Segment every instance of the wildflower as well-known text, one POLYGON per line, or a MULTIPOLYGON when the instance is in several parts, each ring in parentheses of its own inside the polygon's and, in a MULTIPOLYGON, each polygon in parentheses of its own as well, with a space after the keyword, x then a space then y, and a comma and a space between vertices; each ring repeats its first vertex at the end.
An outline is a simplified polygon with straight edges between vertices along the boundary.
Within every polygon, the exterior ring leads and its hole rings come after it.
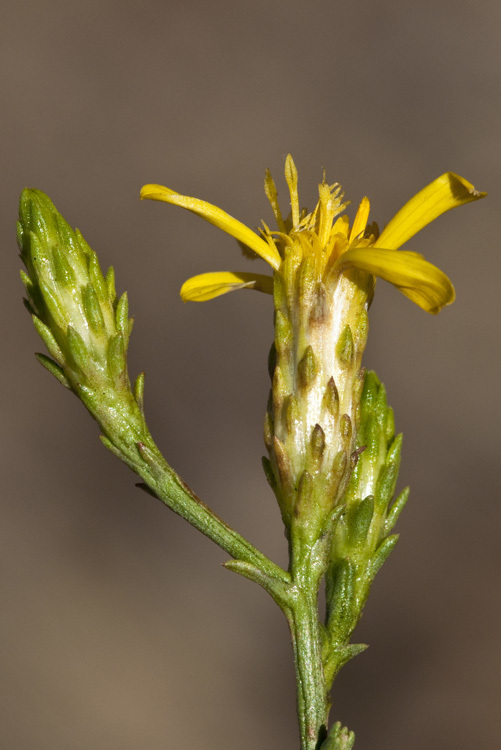
POLYGON ((265 425, 265 440, 271 460, 265 459, 265 471, 276 495, 287 530, 311 544, 332 526, 332 514, 341 500, 351 474, 360 415, 360 399, 363 383, 361 360, 368 333, 367 311, 372 299, 376 276, 390 282, 425 311, 435 314, 454 300, 454 288, 446 275, 416 252, 398 249, 430 222, 450 209, 483 197, 469 182, 451 172, 442 175, 408 201, 380 234, 376 223, 368 224, 370 203, 364 196, 351 226, 344 212, 347 205, 340 184, 328 184, 324 178, 319 187, 319 200, 311 213, 299 207, 297 170, 290 154, 285 162, 285 176, 290 195, 291 212, 285 219, 280 210, 276 186, 268 171, 265 178, 265 191, 276 219, 277 231, 264 224, 260 235, 215 206, 158 185, 145 185, 140 196, 184 207, 227 232, 273 267, 273 275, 232 272, 205 273, 187 280, 180 291, 184 300, 203 301, 244 287, 273 294, 275 310, 275 340, 272 361, 272 389, 265 425))
MULTIPOLYGON (((298 182, 297 171, 291 156, 286 159, 285 174, 290 194, 291 214, 284 220, 279 206, 275 184, 268 171, 265 180, 265 190, 277 222, 278 231, 272 231, 263 223, 261 236, 222 210, 204 201, 182 195, 160 185, 145 185, 141 192, 141 198, 159 200, 186 208, 231 235, 263 259, 277 272, 284 260, 287 248, 293 247, 302 255, 312 258, 318 276, 334 276, 351 268, 357 268, 391 283, 427 312, 436 313, 454 300, 454 289, 447 276, 416 252, 398 250, 420 230, 446 211, 485 196, 464 179, 450 172, 440 176, 409 200, 379 235, 377 225, 368 223, 370 205, 368 198, 363 197, 351 229, 347 215, 341 215, 346 207, 340 187, 337 183, 329 185, 323 180, 319 187, 319 202, 312 213, 300 209, 297 186, 298 182)), ((212 272, 191 277, 182 287, 181 295, 184 300, 204 301, 237 289, 250 288, 269 293, 273 290, 271 277, 259 274, 235 272, 212 272)))

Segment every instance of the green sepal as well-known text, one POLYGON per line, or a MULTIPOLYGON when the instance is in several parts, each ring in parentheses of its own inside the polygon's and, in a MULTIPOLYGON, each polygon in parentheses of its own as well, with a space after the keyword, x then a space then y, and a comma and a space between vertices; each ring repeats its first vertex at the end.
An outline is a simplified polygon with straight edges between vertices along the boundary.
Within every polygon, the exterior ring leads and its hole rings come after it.
POLYGON ((346 448, 351 445, 351 441, 353 428, 352 422, 348 414, 343 414, 340 421, 340 435, 343 442, 346 448))
POLYGON ((363 441, 365 445, 366 454, 363 461, 367 461, 369 457, 373 460, 377 460, 379 455, 381 444, 381 431, 380 424, 375 414, 370 414, 363 426, 363 441))
POLYGON ((344 514, 346 509, 344 505, 336 505, 331 511, 328 515, 326 520, 325 527, 325 531, 330 533, 334 530, 339 520, 344 514))
POLYGON ((22 269, 20 271, 20 276, 23 283, 29 295, 33 294, 34 286, 30 278, 26 272, 22 269))
POLYGON ((115 317, 117 329, 123 334, 125 342, 128 342, 129 332, 128 303, 128 297, 125 291, 121 296, 116 307, 115 317))
POLYGON ((373 405, 376 399, 381 385, 378 377, 375 372, 371 370, 367 370, 365 374, 363 390, 363 405, 364 411, 369 412, 373 409, 373 405))
POLYGON ((368 536, 374 514, 374 497, 370 495, 359 503, 355 511, 349 519, 348 524, 349 541, 350 545, 356 548, 362 547, 366 541, 368 536))
POLYGON ((383 383, 380 383, 376 398, 373 407, 374 414, 378 420, 379 424, 382 426, 384 425, 387 415, 388 407, 387 400, 386 389, 383 383))
POLYGON ((278 309, 275 314, 275 346, 278 353, 283 356, 291 352, 293 337, 292 325, 289 319, 283 315, 284 314, 278 309))
MULTIPOLYGON (((88 270, 89 280, 95 291, 100 303, 109 302, 108 289, 103 276, 96 253, 89 248, 90 256, 89 254, 88 270)), ((82 241, 85 242, 82 237, 82 241)))
POLYGON ((272 390, 275 409, 279 412, 283 405, 284 399, 288 396, 290 391, 285 379, 281 366, 277 365, 274 372, 273 377, 272 390))
POLYGON ((395 437, 388 450, 386 458, 386 463, 391 464, 395 464, 399 467, 401 456, 403 437, 402 432, 395 437))
POLYGON ((365 578, 368 584, 370 585, 374 579, 377 573, 380 569, 395 547, 398 541, 399 535, 396 534, 385 538, 381 543, 374 554, 371 558, 367 567, 365 578))
POLYGON ((307 522, 312 522, 316 521, 313 511, 314 503, 314 495, 315 485, 312 475, 307 471, 303 471, 299 479, 297 491, 297 498, 294 510, 294 514, 300 521, 301 527, 311 525, 307 522))
POLYGON ((102 334, 105 330, 105 323, 98 297, 93 286, 89 283, 82 289, 82 298, 86 319, 92 331, 97 334, 102 334))
MULTIPOLYGON (((29 256, 24 259, 29 274, 34 277, 34 282, 40 287, 41 293, 41 297, 48 310, 52 313, 50 305, 45 302, 45 288, 50 288, 51 295, 54 296, 54 272, 51 255, 49 256, 46 246, 41 243, 36 235, 30 232, 30 251, 29 256)), ((61 314, 61 309, 59 306, 54 317, 56 322, 63 321, 65 316, 61 314)))
POLYGON ((76 278, 74 270, 68 260, 65 246, 65 252, 62 251, 61 247, 55 246, 52 251, 54 273, 54 277, 56 284, 62 287, 71 289, 75 286, 76 278))
POLYGON ((378 509, 384 512, 388 506, 392 498, 394 493, 399 471, 398 461, 394 463, 389 463, 383 467, 381 474, 377 483, 376 496, 378 509))
POLYGON ((54 239, 67 249, 73 260, 77 259, 79 249, 76 234, 68 223, 53 205, 52 219, 54 223, 54 228, 56 235, 54 239))
POLYGON ((108 298, 113 305, 116 299, 115 276, 114 267, 110 266, 106 274, 105 278, 105 282, 107 290, 108 298))
POLYGON ((309 388, 315 380, 318 370, 317 362, 311 345, 308 345, 298 365, 298 375, 300 384, 305 388, 309 388))
POLYGON ((40 319, 37 315, 33 314, 32 318, 35 328, 45 344, 49 353, 60 366, 64 363, 64 356, 59 345, 50 330, 40 319))
POLYGON ((134 389, 134 396, 139 407, 142 413, 144 414, 144 398, 145 376, 145 372, 141 372, 137 377, 135 382, 134 389))
POLYGON ((17 244, 20 251, 21 257, 26 254, 27 250, 26 241, 26 234, 23 227, 21 221, 17 220, 16 225, 16 232, 17 244))
POLYGON ((336 356, 339 362, 343 367, 347 367, 352 364, 355 350, 353 336, 350 326, 346 325, 339 338, 336 347, 336 356))
POLYGON ((387 444, 392 440, 395 433, 395 426, 394 411, 392 407, 388 407, 387 414, 385 436, 387 444))
POLYGON ((331 377, 328 382, 323 396, 322 405, 323 409, 329 413, 332 417, 337 418, 339 411, 339 393, 333 377, 331 377))
POLYGON ((83 372, 87 369, 91 361, 91 358, 83 340, 78 332, 70 324, 67 329, 67 341, 70 354, 77 368, 83 372))
POLYGON ((39 363, 47 370, 64 386, 69 389, 71 389, 71 385, 60 366, 53 360, 48 357, 42 353, 35 353, 35 356, 39 363))
MULTIPOLYGON (((301 249, 295 245, 285 247, 284 252, 284 259, 280 268, 280 274, 276 272, 275 277, 283 276, 283 282, 284 290, 293 288, 297 270, 301 262, 303 253, 302 253, 301 249)), ((275 299, 277 299, 275 290, 274 286, 274 293, 275 299)))
POLYGON ((334 458, 331 470, 329 474, 326 489, 327 492, 332 498, 337 499, 344 490, 347 479, 347 473, 348 457, 346 451, 340 450, 334 458))
POLYGON ((288 433, 292 433, 295 431, 296 427, 302 416, 298 406, 296 398, 291 394, 286 397, 284 405, 285 418, 286 428, 288 433))
POLYGON ((110 378, 115 381, 118 380, 125 370, 126 366, 125 355, 125 349, 123 337, 122 333, 118 333, 110 339, 107 354, 107 365, 110 378))
POLYGON ((354 327, 354 337, 356 345, 356 348, 363 351, 365 349, 368 337, 369 329, 369 318, 366 310, 362 309, 357 316, 354 327))
POLYGON ((53 291, 45 282, 42 278, 38 278, 38 285, 41 297, 43 300, 43 305, 58 327, 64 331, 67 325, 67 321, 66 312, 60 301, 56 296, 53 291))
POLYGON ((320 461, 324 453, 326 444, 324 431, 320 425, 316 424, 312 431, 310 442, 311 457, 314 467, 320 461))
POLYGON ((50 217, 49 221, 51 221, 53 216, 54 207, 51 200, 47 196, 38 194, 35 190, 36 200, 31 200, 32 191, 24 191, 22 193, 20 205, 20 215, 23 225, 27 227, 29 232, 36 232, 43 240, 44 244, 48 244, 49 239, 55 240, 54 236, 51 236, 46 218, 50 217), (42 213, 39 203, 43 204, 46 213, 42 213))
POLYGON ((353 619, 353 606, 355 598, 357 570, 355 565, 348 560, 342 558, 330 568, 327 574, 326 584, 327 610, 327 628, 331 635, 335 637, 337 642, 346 640, 354 626, 353 619))
POLYGON ((317 277, 314 258, 307 254, 302 261, 298 270, 297 278, 298 292, 298 303, 299 309, 309 307, 310 301, 313 297, 317 284, 317 277))
POLYGON ((90 262, 92 256, 96 254, 94 252, 85 239, 79 229, 75 229, 75 236, 77 240, 78 244, 80 250, 87 262, 90 262))
MULTIPOLYGON (((308 321, 308 325, 314 327, 324 325, 329 311, 327 296, 325 285, 321 282, 316 285, 315 294, 313 298, 308 321)), ((307 306, 304 310, 299 310, 303 317, 308 310, 307 306)))
POLYGON ((284 494, 288 498, 293 498, 295 493, 294 474, 289 456, 288 455, 282 442, 275 436, 273 439, 273 451, 276 464, 280 481, 284 494))
POLYGON ((383 531, 383 536, 387 536, 393 529, 398 519, 400 514, 408 499, 410 491, 410 487, 406 487, 398 496, 392 506, 384 524, 383 531))

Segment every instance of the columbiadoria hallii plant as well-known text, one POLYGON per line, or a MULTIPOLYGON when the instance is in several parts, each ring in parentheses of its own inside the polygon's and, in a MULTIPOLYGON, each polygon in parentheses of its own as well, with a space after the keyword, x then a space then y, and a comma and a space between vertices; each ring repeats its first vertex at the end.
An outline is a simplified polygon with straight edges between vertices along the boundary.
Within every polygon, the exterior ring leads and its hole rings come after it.
POLYGON ((78 231, 71 228, 44 193, 28 188, 21 194, 18 242, 26 271, 21 273, 27 292, 26 303, 50 356, 37 354, 40 363, 80 399, 98 423, 104 445, 140 476, 144 488, 214 541, 231 557, 226 567, 260 584, 283 610, 289 624, 297 678, 297 703, 301 750, 350 750, 355 736, 338 722, 329 727, 330 687, 342 666, 367 646, 350 642, 374 578, 399 538, 391 533, 408 496, 407 488, 394 498, 401 450, 401 435, 395 435, 393 414, 377 375, 361 367, 368 334, 368 315, 377 277, 389 282, 425 311, 435 314, 454 300, 454 289, 447 276, 418 253, 401 248, 425 226, 450 209, 483 197, 468 181, 452 173, 443 174, 409 200, 380 233, 375 222, 369 223, 370 200, 363 198, 351 224, 345 213, 347 203, 339 185, 320 182, 316 207, 310 213, 299 206, 297 169, 291 156, 286 157, 285 176, 291 201, 287 217, 280 210, 277 188, 267 171, 265 188, 278 228, 263 227, 258 234, 214 205, 158 185, 145 185, 140 197, 166 202, 192 211, 237 239, 246 254, 263 259, 271 269, 269 274, 232 271, 205 273, 187 280, 180 291, 183 300, 202 301, 240 289, 252 289, 274 296, 274 340, 269 359, 271 390, 263 426, 267 455, 263 460, 264 471, 277 500, 288 541, 289 567, 282 569, 221 520, 188 488, 160 453, 149 432, 143 409, 144 374, 140 374, 131 388, 127 367, 127 347, 132 326, 126 293, 117 299, 113 268, 103 275, 96 255, 78 231), (326 613, 318 612, 319 586, 325 585, 326 613))

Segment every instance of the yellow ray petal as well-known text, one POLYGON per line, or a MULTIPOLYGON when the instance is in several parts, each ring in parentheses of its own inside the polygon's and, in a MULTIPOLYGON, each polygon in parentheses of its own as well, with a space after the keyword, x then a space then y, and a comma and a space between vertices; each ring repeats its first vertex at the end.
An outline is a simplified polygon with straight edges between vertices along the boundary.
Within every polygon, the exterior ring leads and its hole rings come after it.
POLYGON ((352 243, 357 237, 365 232, 370 210, 370 203, 368 198, 364 197, 361 202, 354 220, 353 226, 350 233, 349 242, 352 243))
POLYGON ((403 206, 384 229, 377 241, 376 246, 388 249, 397 249, 428 224, 445 212, 460 205, 483 198, 487 194, 475 190, 474 186, 463 178, 453 173, 449 172, 442 175, 425 187, 403 206))
POLYGON ((230 272, 210 272, 189 278, 183 285, 180 291, 181 298, 185 301, 206 301, 221 295, 244 288, 255 289, 269 294, 273 294, 273 277, 259 274, 230 272))
POLYGON ((218 227, 249 247, 272 266, 276 270, 280 266, 281 260, 278 250, 267 243, 253 231, 242 223, 231 216, 221 209, 207 202, 194 198, 181 195, 170 189, 160 185, 149 184, 142 187, 140 199, 149 199, 162 201, 182 207, 200 216, 210 223, 218 227))
POLYGON ((435 314, 439 312, 444 306, 453 303, 455 296, 454 287, 446 275, 438 268, 424 259, 421 255, 413 252, 370 247, 350 249, 340 257, 338 264, 339 268, 354 266, 366 271, 391 283, 425 311, 435 314))

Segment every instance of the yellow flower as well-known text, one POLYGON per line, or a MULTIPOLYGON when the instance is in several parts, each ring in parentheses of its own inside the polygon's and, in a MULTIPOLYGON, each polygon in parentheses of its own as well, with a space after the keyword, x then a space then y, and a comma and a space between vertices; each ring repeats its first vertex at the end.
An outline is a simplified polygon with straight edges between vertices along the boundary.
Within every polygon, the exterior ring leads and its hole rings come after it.
MULTIPOLYGON (((414 302, 428 312, 436 314, 445 306, 453 302, 455 294, 452 284, 445 274, 417 253, 399 249, 421 229, 448 210, 483 197, 468 181, 451 172, 443 174, 423 189, 404 205, 379 235, 376 223, 368 224, 370 204, 368 198, 363 197, 351 228, 347 216, 343 214, 346 204, 339 184, 328 185, 324 178, 319 187, 319 200, 313 212, 301 211, 298 196, 298 174, 290 154, 285 162, 285 176, 290 194, 291 213, 285 220, 279 208, 275 183, 267 170, 265 181, 265 191, 273 209, 278 229, 272 232, 264 223, 260 235, 219 208, 199 199, 181 195, 170 189, 159 185, 145 185, 141 191, 141 198, 158 200, 180 206, 198 215, 231 235, 263 259, 276 271, 280 268, 289 248, 293 248, 296 255, 311 258, 317 276, 327 282, 353 267, 390 282, 414 302)), ((204 301, 237 289, 250 288, 269 293, 273 292, 272 276, 237 272, 214 272, 198 275, 187 280, 180 291, 183 300, 204 301)))

